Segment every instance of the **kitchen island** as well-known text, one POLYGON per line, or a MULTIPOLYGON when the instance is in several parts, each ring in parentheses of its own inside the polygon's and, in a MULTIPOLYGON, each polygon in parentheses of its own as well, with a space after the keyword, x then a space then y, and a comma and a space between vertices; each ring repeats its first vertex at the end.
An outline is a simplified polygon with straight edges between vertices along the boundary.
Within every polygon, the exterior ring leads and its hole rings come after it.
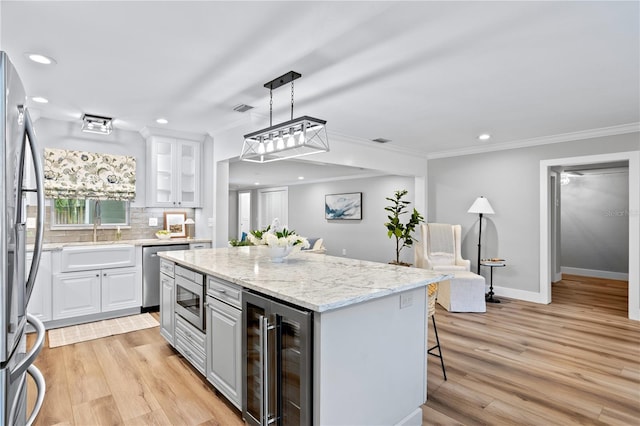
POLYGON ((292 254, 282 263, 271 263, 267 247, 236 247, 159 253, 162 258, 212 277, 239 285, 246 291, 260 294, 312 312, 312 418, 315 425, 367 425, 422 424, 422 412, 420 408, 426 399, 427 333, 427 304, 426 285, 449 277, 426 270, 304 252, 292 254))

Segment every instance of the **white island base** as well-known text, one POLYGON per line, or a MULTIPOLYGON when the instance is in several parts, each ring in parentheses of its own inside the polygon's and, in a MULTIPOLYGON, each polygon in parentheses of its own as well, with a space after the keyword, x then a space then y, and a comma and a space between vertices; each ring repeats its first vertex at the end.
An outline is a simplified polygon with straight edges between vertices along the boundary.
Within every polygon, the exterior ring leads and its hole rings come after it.
POLYGON ((314 354, 313 425, 422 425, 422 411, 420 407, 426 400, 427 328, 427 296, 425 286, 341 308, 314 314, 314 354))

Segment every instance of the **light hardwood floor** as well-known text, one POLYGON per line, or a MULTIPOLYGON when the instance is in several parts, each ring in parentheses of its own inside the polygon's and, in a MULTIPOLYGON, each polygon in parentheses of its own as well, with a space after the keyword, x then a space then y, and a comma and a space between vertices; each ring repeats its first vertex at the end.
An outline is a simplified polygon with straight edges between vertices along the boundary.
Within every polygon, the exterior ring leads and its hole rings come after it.
MULTIPOLYGON (((449 381, 443 381, 438 358, 430 357, 428 372, 428 401, 423 407, 424 425, 561 425, 584 424, 636 425, 640 416, 640 323, 627 319, 627 282, 588 279, 568 276, 553 287, 553 304, 545 305, 502 299, 502 303, 488 306, 486 314, 450 313, 438 306, 436 317, 449 381)), ((158 327, 127 334, 51 349, 46 346, 36 362, 47 380, 47 396, 36 425, 242 425, 238 411, 222 398, 218 398, 209 383, 202 377, 160 337, 158 327)))
MULTIPOLYGON (((209 383, 159 335, 159 327, 148 329, 51 349, 48 348, 48 341, 35 363, 44 375, 47 387, 45 402, 35 425, 214 425, 242 425, 239 411, 222 397, 218 397, 209 383)), ((35 391, 30 389, 30 400, 35 391)))
POLYGON ((595 279, 565 275, 563 280, 553 285, 551 305, 543 305, 505 299, 499 304, 487 304, 487 312, 483 314, 465 313, 450 313, 440 308, 436 313, 436 321, 443 351, 448 380, 444 382, 438 359, 431 356, 428 362, 428 400, 423 409, 423 424, 506 425, 640 425, 640 323, 627 319, 627 282, 595 279))

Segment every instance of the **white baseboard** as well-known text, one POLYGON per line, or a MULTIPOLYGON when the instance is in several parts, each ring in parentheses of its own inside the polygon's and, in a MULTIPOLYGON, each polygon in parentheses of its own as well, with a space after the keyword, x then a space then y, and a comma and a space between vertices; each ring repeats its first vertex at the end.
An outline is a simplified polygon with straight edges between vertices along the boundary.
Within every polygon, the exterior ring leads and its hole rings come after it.
POLYGON ((515 299, 531 302, 544 304, 546 303, 540 293, 536 292, 529 291, 509 288, 503 287, 498 287, 494 286, 493 289, 496 297, 500 296, 515 299))
POLYGON ((397 422, 396 426, 421 426, 422 424, 422 412, 421 408, 417 408, 417 409, 403 419, 398 423, 397 422))
POLYGON ((565 267, 561 267, 561 272, 564 273, 574 275, 590 277, 618 280, 629 281, 629 274, 627 273, 616 272, 596 270, 585 269, 581 268, 565 267))

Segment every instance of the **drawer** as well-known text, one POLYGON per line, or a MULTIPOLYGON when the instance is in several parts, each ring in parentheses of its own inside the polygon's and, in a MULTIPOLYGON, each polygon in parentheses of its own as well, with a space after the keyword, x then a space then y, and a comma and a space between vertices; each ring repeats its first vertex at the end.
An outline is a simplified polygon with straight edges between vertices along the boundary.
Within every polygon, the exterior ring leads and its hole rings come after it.
POLYGON ((161 273, 163 273, 173 278, 174 276, 174 263, 164 259, 160 259, 160 269, 161 273))
POLYGON ((209 243, 190 243, 189 245, 189 249, 193 250, 194 249, 206 249, 211 248, 211 244, 209 243))
POLYGON ((176 315, 176 333, 180 333, 189 341, 196 347, 200 349, 204 354, 205 350, 206 335, 202 332, 193 326, 179 315, 176 315))
POLYGON ((207 276, 207 295, 214 297, 240 309, 241 309, 242 297, 242 287, 237 285, 211 276, 207 276))
POLYGON ((186 340, 185 340, 181 334, 177 332, 176 335, 176 349, 198 370, 203 376, 206 375, 206 358, 204 354, 195 348, 186 340))
POLYGON ((185 278, 198 284, 202 285, 204 281, 203 275, 199 273, 179 265, 175 265, 174 270, 175 275, 184 277, 185 278))

